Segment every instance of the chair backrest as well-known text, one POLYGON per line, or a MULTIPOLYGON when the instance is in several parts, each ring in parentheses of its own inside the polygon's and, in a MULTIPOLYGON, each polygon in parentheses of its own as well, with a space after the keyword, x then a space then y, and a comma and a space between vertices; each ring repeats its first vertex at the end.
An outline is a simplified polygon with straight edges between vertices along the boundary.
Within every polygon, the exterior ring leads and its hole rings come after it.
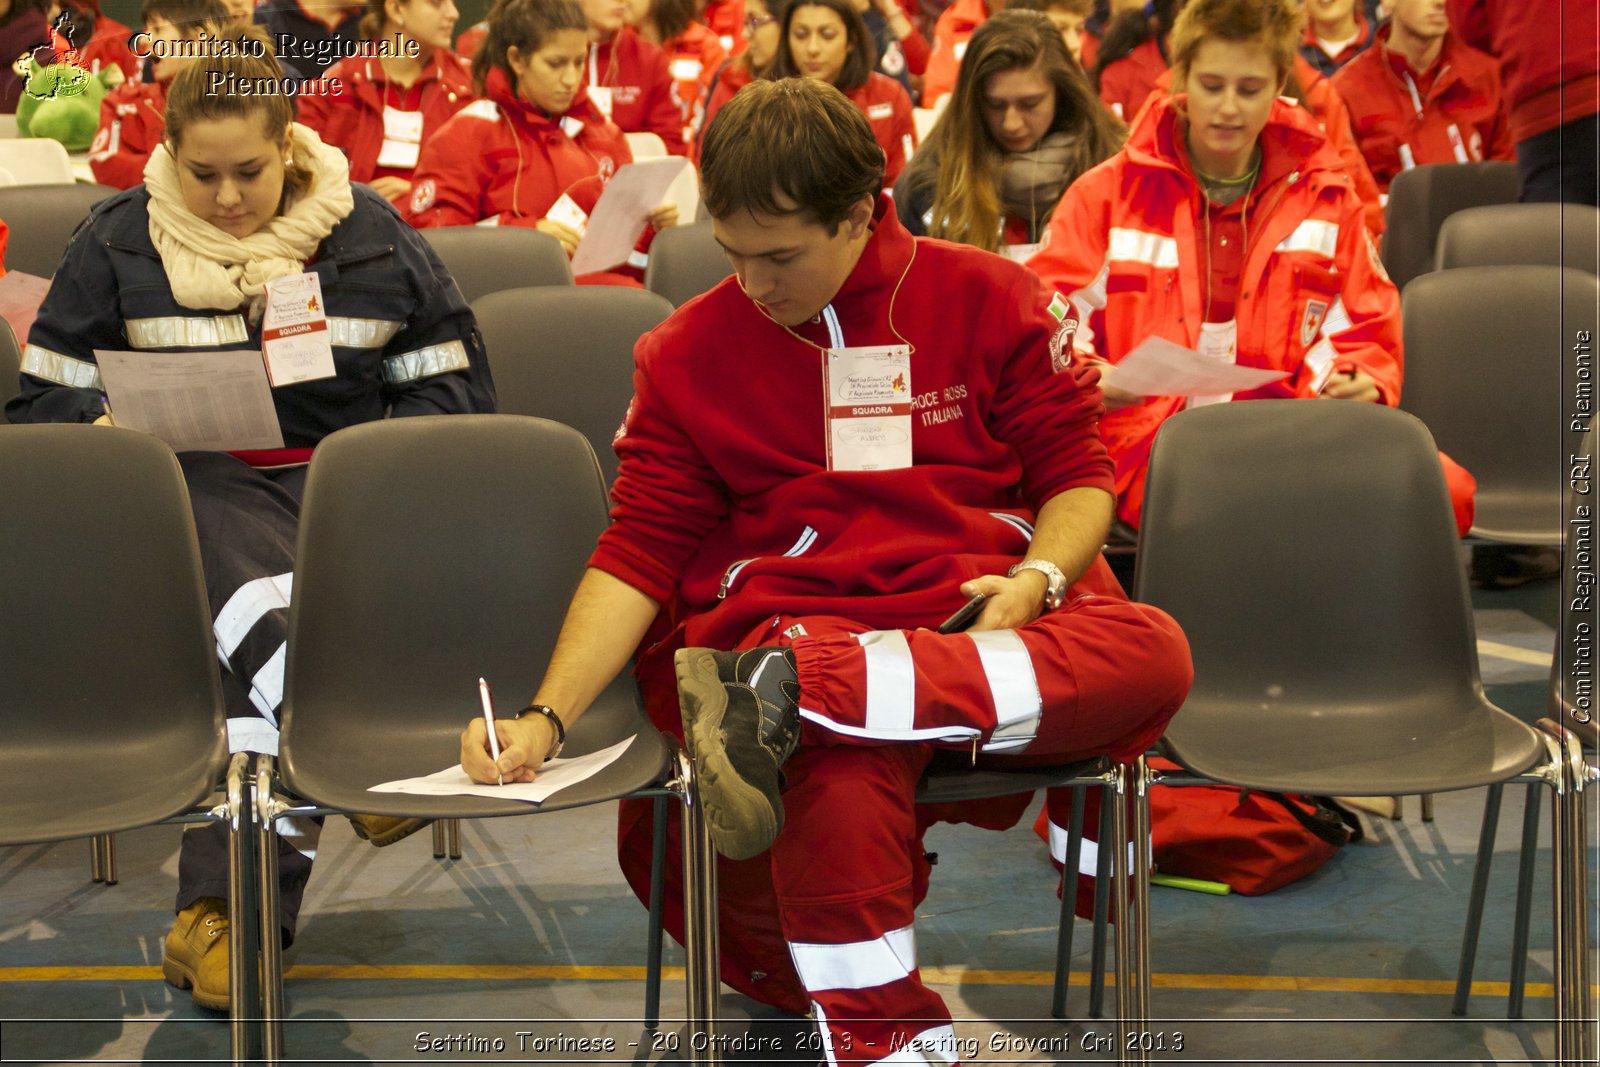
POLYGON ((661 296, 641 290, 606 286, 573 287, 514 290, 490 294, 472 305, 483 335, 497 390, 497 410, 503 413, 535 416, 560 421, 581 430, 597 453, 607 484, 615 477, 617 460, 610 446, 633 397, 633 348, 638 339, 668 318, 674 309, 661 296))
POLYGON ((1517 203, 1465 208, 1447 218, 1440 229, 1436 250, 1436 269, 1506 265, 1536 265, 1565 266, 1600 275, 1600 265, 1597 261, 1597 240, 1600 236, 1600 208, 1578 203, 1517 203))
POLYGON ((53 275, 62 258, 73 233, 95 204, 117 193, 116 189, 94 184, 46 185, 31 184, 0 187, 0 217, 5 219, 10 232, 5 265, 8 270, 17 270, 47 278, 53 275))
POLYGON ((652 292, 662 295, 676 307, 709 290, 734 273, 731 264, 713 237, 711 223, 707 221, 671 228, 657 235, 651 246, 645 277, 645 287, 652 292))
MULTIPOLYGON (((361 425, 335 433, 319 446, 310 466, 303 500, 290 617, 280 753, 287 782, 352 780, 351 757, 374 730, 391 728, 415 740, 415 749, 386 771, 397 777, 434 772, 455 761, 460 730, 479 712, 476 678, 486 677, 507 715, 521 707, 544 672, 567 605, 606 522, 605 492, 592 449, 575 429, 545 420, 503 415, 413 417, 361 425)), ((601 707, 585 715, 568 739, 567 755, 583 754, 627 736, 644 722, 631 677, 625 671, 601 707)))
MULTIPOLYGON (((20 346, 13 330, 6 320, 0 317, 0 410, 5 403, 18 394, 20 382, 20 346)), ((0 425, 5 423, 4 412, 0 411, 0 425)))
POLYGON ((624 134, 633 159, 640 160, 665 157, 669 154, 664 141, 659 135, 648 131, 632 131, 624 134))
MULTIPOLYGON (((1191 731, 1248 731, 1244 725, 1265 710, 1320 714, 1345 721, 1353 737, 1376 715, 1439 725, 1421 697, 1441 693, 1462 698, 1447 715, 1466 714, 1480 693, 1473 625, 1448 494, 1434 443, 1420 420, 1394 409, 1365 403, 1282 400, 1213 405, 1180 413, 1162 427, 1153 446, 1143 509, 1134 597, 1171 613, 1189 638, 1195 666, 1195 687, 1168 732, 1176 740, 1191 731)), ((1239 736, 1241 752, 1251 744, 1251 736, 1239 736)))
POLYGON ((464 300, 470 303, 487 294, 501 290, 537 286, 573 285, 573 278, 570 263, 559 241, 550 235, 524 227, 491 227, 461 226, 423 229, 421 233, 455 281, 464 300))
POLYGON ((109 427, 31 425, 0 427, 0 500, 7 501, 0 537, 0 682, 0 845, 64 839, 145 826, 184 811, 205 798, 219 779, 227 754, 216 646, 187 491, 176 459, 167 445, 147 435, 109 427), (66 770, 71 767, 98 768, 87 776, 66 770))
POLYGON ((1515 164, 1501 160, 1472 163, 1433 164, 1416 167, 1398 174, 1390 186, 1382 254, 1383 263, 1396 286, 1403 289, 1410 280, 1433 269, 1437 236, 1445 218, 1463 208, 1516 202, 1518 183, 1515 164))
POLYGON ((9 138, 0 143, 0 166, 11 172, 18 182, 24 184, 73 184, 75 180, 70 158, 65 148, 60 142, 47 138, 9 138))
POLYGON ((1406 363, 1400 406, 1423 420, 1442 450, 1472 473, 1478 483, 1475 531, 1499 540, 1560 544, 1560 482, 1552 476, 1563 455, 1562 373, 1565 353, 1581 330, 1595 331, 1600 278, 1586 272, 1554 266, 1465 267, 1416 278, 1403 292, 1402 315, 1406 363))
POLYGON ((0 168, 0 186, 10 186, 18 184, 14 175, 8 170, 4 168, 0 168))

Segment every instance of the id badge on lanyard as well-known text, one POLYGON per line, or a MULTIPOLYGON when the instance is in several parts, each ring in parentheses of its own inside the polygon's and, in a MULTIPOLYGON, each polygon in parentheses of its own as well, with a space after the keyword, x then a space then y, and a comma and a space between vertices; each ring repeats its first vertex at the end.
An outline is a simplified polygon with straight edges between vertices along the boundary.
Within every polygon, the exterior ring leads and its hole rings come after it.
MULTIPOLYGON (((1202 323, 1196 350, 1203 357, 1230 364, 1237 363, 1237 319, 1219 323, 1202 323)), ((1193 408, 1231 401, 1233 393, 1189 397, 1187 407, 1193 408)))
POLYGON ((423 117, 421 112, 403 111, 385 104, 383 115, 384 135, 377 166, 401 169, 414 169, 418 161, 423 130, 423 117))
POLYGON ((319 276, 311 271, 267 282, 263 329, 263 355, 270 384, 274 387, 334 377, 336 373, 319 276))
POLYGON ((834 471, 872 471, 902 469, 912 466, 912 401, 909 345, 825 349, 825 372, 827 396, 828 467, 834 471))

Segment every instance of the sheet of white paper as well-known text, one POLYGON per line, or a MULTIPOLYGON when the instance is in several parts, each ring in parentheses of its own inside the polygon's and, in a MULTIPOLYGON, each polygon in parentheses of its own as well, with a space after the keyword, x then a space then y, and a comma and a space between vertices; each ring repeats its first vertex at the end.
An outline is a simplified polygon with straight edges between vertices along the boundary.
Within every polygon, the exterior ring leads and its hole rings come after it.
POLYGON ((175 450, 214 451, 282 448, 284 443, 260 351, 253 350, 165 353, 96 350, 95 354, 116 424, 161 438, 175 450))
POLYGON ((1286 372, 1247 367, 1207 358, 1192 350, 1162 338, 1152 336, 1137 346, 1120 362, 1102 371, 1102 382, 1140 396, 1189 396, 1243 392, 1288 377, 1286 372))
POLYGON ((645 228, 647 214, 660 205, 669 187, 689 163, 685 157, 665 157, 626 164, 607 182, 589 217, 588 225, 573 257, 572 267, 575 274, 585 274, 609 269, 625 261, 645 228))
POLYGON ((437 796, 469 795, 540 803, 560 790, 581 782, 598 774, 622 755, 635 739, 631 738, 582 757, 550 760, 539 771, 533 783, 482 784, 473 782, 458 765, 427 776, 389 782, 370 787, 368 791, 437 796))
MULTIPOLYGON (((27 343, 27 337, 40 306, 50 287, 50 279, 13 270, 0 277, 0 318, 4 318, 11 327, 18 341, 19 349, 27 343)), ((6 388, 16 388, 16 382, 6 382, 6 388)))

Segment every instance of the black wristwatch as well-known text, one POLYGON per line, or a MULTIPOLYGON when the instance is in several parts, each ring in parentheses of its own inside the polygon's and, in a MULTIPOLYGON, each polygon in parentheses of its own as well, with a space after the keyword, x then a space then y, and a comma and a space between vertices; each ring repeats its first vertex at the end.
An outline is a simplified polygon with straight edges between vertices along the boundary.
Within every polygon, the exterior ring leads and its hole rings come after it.
POLYGON ((544 763, 558 757, 564 746, 565 740, 565 730, 564 725, 554 710, 548 706, 531 703, 516 714, 515 719, 520 720, 529 715, 537 714, 546 717, 554 726, 556 733, 556 742, 546 756, 544 763))

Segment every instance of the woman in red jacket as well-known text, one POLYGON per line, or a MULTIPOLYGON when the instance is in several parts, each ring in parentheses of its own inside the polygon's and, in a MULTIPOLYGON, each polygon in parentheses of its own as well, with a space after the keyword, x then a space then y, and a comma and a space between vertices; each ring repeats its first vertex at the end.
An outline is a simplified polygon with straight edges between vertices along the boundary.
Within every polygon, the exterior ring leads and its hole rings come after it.
MULTIPOLYGON (((1136 124, 1124 149, 1071 186, 1056 208, 1043 249, 1029 262, 1044 282, 1071 300, 1085 325, 1099 308, 1101 336, 1081 327, 1075 338, 1078 355, 1113 367, 1102 385, 1108 410, 1100 429, 1115 463, 1119 518, 1137 527, 1150 447, 1162 422, 1186 407, 1232 400, 1317 397, 1397 405, 1401 391, 1402 357, 1399 299, 1363 226, 1363 205, 1344 166, 1309 113, 1278 98, 1292 68, 1300 16, 1294 0, 1190 0, 1171 35, 1175 96, 1153 101, 1136 124), (1248 391, 1212 396, 1142 396, 1118 387, 1114 367, 1149 338, 1160 338, 1221 362, 1281 372, 1286 377, 1248 391)), ((1471 527, 1472 478, 1446 459, 1445 466, 1460 530, 1471 527)))
POLYGON ((722 65, 715 74, 706 97, 701 123, 693 144, 693 156, 697 163, 704 132, 717 111, 741 89, 755 79, 766 77, 776 61, 782 40, 781 20, 777 12, 781 12, 781 0, 774 0, 772 7, 764 0, 743 0, 746 11, 744 40, 746 47, 722 65))
POLYGON ((665 52, 678 104, 683 120, 685 143, 691 142, 701 123, 706 94, 716 73, 727 58, 727 52, 714 31, 695 20, 696 10, 695 0, 627 0, 628 21, 641 38, 665 52))
MULTIPOLYGON (((458 113, 424 146, 417 168, 407 218, 419 228, 476 224, 528 226, 557 237, 570 255, 576 250, 584 223, 598 200, 605 181, 632 158, 623 133, 594 107, 582 89, 588 50, 586 16, 575 0, 498 0, 488 19, 489 31, 472 67, 484 96, 458 113)), ((648 214, 648 225, 657 230, 677 223, 677 206, 664 202, 648 214)), ((643 264, 632 260, 619 275, 588 275, 579 281, 630 284, 622 279, 639 277, 643 264)))
POLYGON ((850 0, 794 0, 783 13, 781 43, 771 76, 775 78, 802 76, 828 82, 843 92, 865 115, 886 158, 885 188, 891 187, 917 144, 910 97, 898 82, 877 72, 873 41, 850 0))
POLYGON ((1131 125, 1169 63, 1168 39, 1184 0, 1153 0, 1144 7, 1123 11, 1114 18, 1099 46, 1091 77, 1107 107, 1120 119, 1131 125))
POLYGON ((421 147, 455 114, 474 99, 467 63, 448 49, 459 14, 454 0, 371 0, 359 26, 362 39, 369 43, 368 53, 341 60, 325 76, 341 85, 342 93, 309 95, 301 99, 299 121, 317 131, 325 143, 341 148, 349 159, 351 181, 366 182, 390 201, 400 205, 409 194, 421 147))

